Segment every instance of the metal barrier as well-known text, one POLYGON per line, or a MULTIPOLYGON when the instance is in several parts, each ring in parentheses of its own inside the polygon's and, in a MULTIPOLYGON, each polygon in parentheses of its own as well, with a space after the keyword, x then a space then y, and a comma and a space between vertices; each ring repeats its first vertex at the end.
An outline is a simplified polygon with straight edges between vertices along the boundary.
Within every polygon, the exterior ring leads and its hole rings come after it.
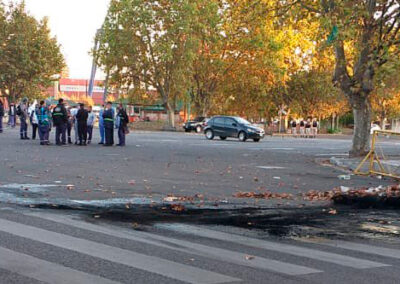
MULTIPOLYGON (((371 146, 371 150, 358 166, 354 172, 355 174, 360 175, 377 175, 389 177, 396 179, 400 179, 400 175, 392 172, 390 168, 384 166, 376 150, 377 139, 380 134, 388 136, 391 135, 400 136, 400 132, 395 132, 383 130, 375 130, 373 134, 371 146), (368 171, 366 172, 360 171, 363 167, 368 161, 369 163, 368 171)), ((385 159, 385 158, 382 154, 382 158, 385 159)))

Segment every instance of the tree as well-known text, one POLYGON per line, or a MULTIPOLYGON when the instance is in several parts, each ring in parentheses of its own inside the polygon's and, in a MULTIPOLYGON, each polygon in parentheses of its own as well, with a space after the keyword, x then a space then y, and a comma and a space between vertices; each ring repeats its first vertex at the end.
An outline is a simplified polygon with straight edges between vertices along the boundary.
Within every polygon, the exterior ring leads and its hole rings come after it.
POLYGON ((19 4, 6 6, 0 2, 0 38, 1 42, 0 49, 0 89, 3 94, 7 94, 9 101, 15 101, 23 97, 36 97, 41 95, 44 89, 57 79, 55 76, 61 73, 65 65, 63 56, 56 38, 50 36, 46 17, 38 22, 35 18, 29 15, 25 10, 25 5, 23 1, 19 4))
POLYGON ((169 126, 174 127, 174 102, 189 89, 192 62, 198 49, 198 39, 192 36, 192 30, 196 27, 201 5, 200 1, 181 0, 161 1, 153 0, 149 1, 139 0, 115 0, 111 2, 107 17, 103 26, 103 31, 101 35, 99 52, 95 55, 100 63, 110 74, 111 82, 128 90, 133 89, 155 89, 158 93, 169 114, 169 126))
POLYGON ((374 78, 388 59, 399 52, 400 8, 397 0, 349 0, 345 1, 329 0, 316 1, 312 0, 294 1, 282 1, 276 2, 280 11, 288 11, 297 17, 304 17, 308 15, 319 20, 323 31, 328 37, 327 44, 332 46, 334 51, 336 64, 334 74, 334 81, 346 96, 353 110, 355 122, 355 126, 351 156, 361 156, 367 153, 369 149, 370 133, 370 125, 372 112, 371 103, 371 94, 374 90, 375 86, 374 78))

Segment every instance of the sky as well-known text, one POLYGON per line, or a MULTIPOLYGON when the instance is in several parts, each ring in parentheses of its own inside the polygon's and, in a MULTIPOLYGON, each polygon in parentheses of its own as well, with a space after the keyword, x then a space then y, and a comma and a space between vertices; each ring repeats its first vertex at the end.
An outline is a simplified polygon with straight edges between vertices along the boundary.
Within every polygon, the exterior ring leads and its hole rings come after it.
MULTIPOLYGON (((92 59, 89 53, 94 44, 94 37, 96 32, 101 26, 105 18, 110 0, 25 0, 28 12, 39 20, 46 16, 49 18, 49 26, 53 35, 57 37, 58 41, 61 45, 62 50, 69 68, 70 77, 78 79, 89 79, 92 65, 92 59)), ((96 78, 100 79, 104 78, 102 72, 98 72, 96 78)))

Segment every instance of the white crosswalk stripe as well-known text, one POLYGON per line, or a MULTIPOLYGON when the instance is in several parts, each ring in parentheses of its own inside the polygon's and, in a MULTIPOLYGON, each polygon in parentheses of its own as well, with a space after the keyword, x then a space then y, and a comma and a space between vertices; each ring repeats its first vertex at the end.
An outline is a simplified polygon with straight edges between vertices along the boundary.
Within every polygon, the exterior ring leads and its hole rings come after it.
MULTIPOLYGON (((173 228, 176 229, 179 227, 179 232, 184 232, 198 236, 225 241, 231 242, 247 246, 288 254, 317 260, 332 263, 357 269, 364 269, 391 266, 389 265, 373 261, 357 258, 347 256, 323 251, 304 247, 269 241, 254 239, 243 236, 230 234, 189 225, 181 225, 173 228)), ((172 229, 172 227, 166 226, 167 229, 172 229)))
MULTIPOLYGON (((213 240, 211 245, 198 241, 190 241, 148 232, 130 230, 108 224, 94 224, 75 219, 70 216, 40 212, 31 212, 24 215, 28 218, 34 218, 38 221, 43 220, 52 221, 47 225, 51 228, 53 223, 55 227, 63 226, 75 228, 83 232, 100 233, 108 239, 113 238, 123 239, 156 247, 171 250, 189 257, 196 255, 206 259, 210 259, 267 272, 272 272, 277 275, 300 276, 308 276, 319 275, 326 272, 317 264, 292 260, 279 261, 265 256, 266 252, 273 251, 279 254, 292 255, 306 259, 316 260, 354 269, 380 268, 392 265, 347 255, 342 249, 340 253, 334 253, 323 250, 323 246, 332 247, 338 247, 345 250, 377 255, 400 260, 400 250, 379 247, 342 241, 330 241, 318 242, 318 248, 312 248, 299 244, 289 244, 281 242, 261 240, 190 225, 158 225, 159 228, 213 240), (250 259, 246 259, 246 247, 257 248, 261 254, 250 259), (233 250, 219 247, 218 243, 233 243, 243 245, 233 250)), ((129 267, 187 283, 246 283, 246 277, 239 273, 233 276, 226 272, 213 271, 165 259, 158 256, 151 256, 131 250, 76 237, 61 233, 8 220, 0 217, 0 232, 6 233, 29 240, 49 245, 57 249, 64 249, 129 267)), ((0 268, 37 280, 48 283, 64 284, 69 283, 118 283, 106 278, 68 267, 6 248, 0 247, 0 268)))
POLYGON ((209 246, 207 246, 186 241, 157 235, 143 232, 129 232, 125 231, 123 232, 97 225, 90 224, 79 221, 68 219, 60 216, 37 214, 29 214, 30 216, 34 216, 56 222, 64 222, 70 226, 93 231, 109 235, 116 237, 128 239, 178 251, 190 254, 199 255, 224 261, 225 262, 277 272, 289 275, 302 275, 322 272, 322 271, 315 269, 260 257, 256 257, 251 261, 246 260, 245 254, 209 246))
POLYGON ((142 254, 82 239, 29 226, 2 219, 0 219, 0 231, 21 237, 28 238, 35 241, 74 251, 102 259, 125 265, 174 279, 189 283, 207 283, 211 284, 218 283, 226 283, 235 281, 239 281, 239 279, 210 271, 200 269, 190 266, 155 257, 149 256, 142 254))

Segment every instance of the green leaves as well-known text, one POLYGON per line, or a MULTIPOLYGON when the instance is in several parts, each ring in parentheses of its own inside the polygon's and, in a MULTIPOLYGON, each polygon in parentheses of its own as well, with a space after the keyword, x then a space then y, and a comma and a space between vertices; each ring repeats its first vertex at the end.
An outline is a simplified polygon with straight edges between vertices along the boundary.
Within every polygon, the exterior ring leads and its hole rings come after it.
POLYGON ((23 97, 36 97, 40 96, 44 88, 48 87, 54 79, 55 75, 60 74, 64 66, 64 59, 60 51, 60 48, 55 38, 51 38, 46 18, 39 22, 34 18, 26 13, 23 1, 21 4, 12 5, 0 10, 0 27, 1 31, 0 38, 2 43, 0 46, 0 75, 0 88, 3 94, 8 92, 10 99, 15 101, 23 97))

